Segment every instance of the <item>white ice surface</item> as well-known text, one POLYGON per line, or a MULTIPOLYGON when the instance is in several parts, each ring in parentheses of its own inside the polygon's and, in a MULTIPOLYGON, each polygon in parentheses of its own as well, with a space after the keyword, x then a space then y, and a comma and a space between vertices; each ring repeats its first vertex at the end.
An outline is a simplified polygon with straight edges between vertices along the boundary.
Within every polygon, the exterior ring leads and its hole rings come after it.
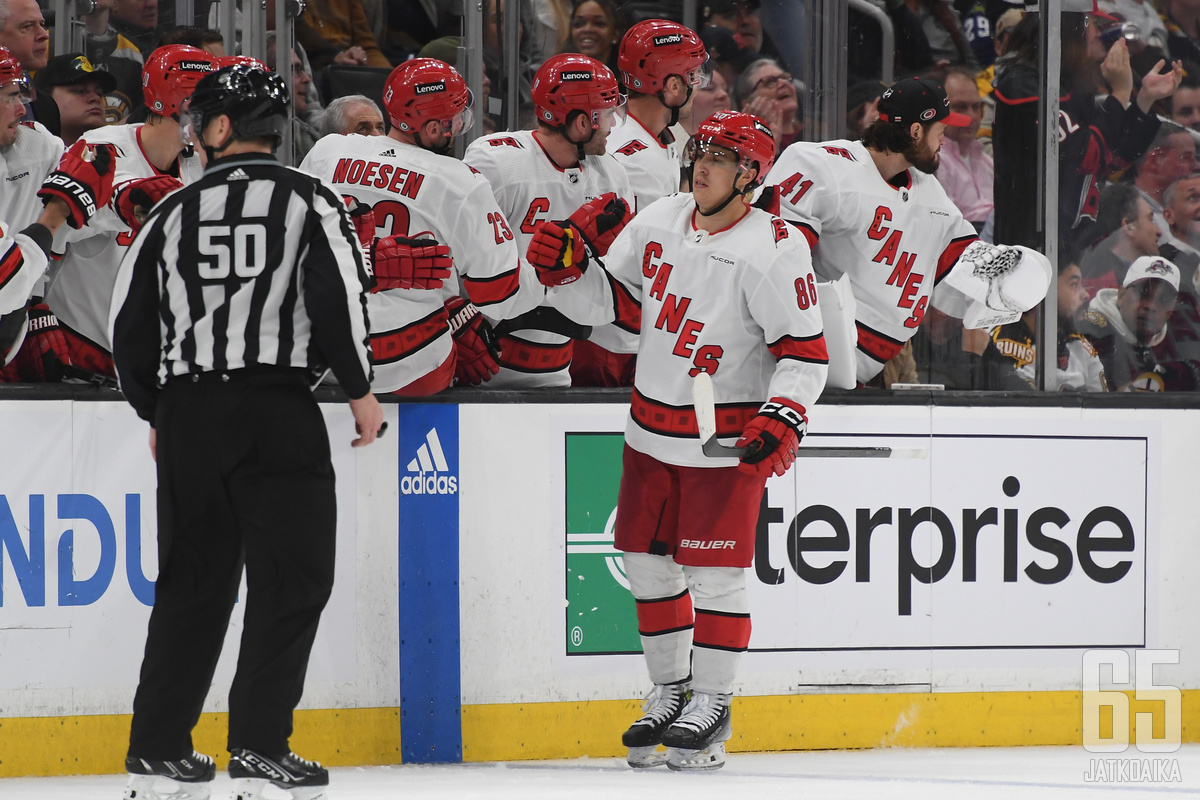
MULTIPOLYGON (((726 767, 713 773, 681 774, 659 768, 634 772, 618 759, 513 762, 494 764, 428 765, 332 769, 329 800, 419 800, 423 798, 551 799, 656 800, 730 800, 780 798, 855 800, 937 800, 941 798, 980 800, 1063 800, 1079 798, 1114 800, 1200 796, 1200 745, 1186 745, 1175 753, 1152 757, 1134 750, 1112 757, 1177 759, 1182 783, 1088 783, 1083 779, 1093 755, 1078 747, 946 749, 899 749, 771 754, 731 754, 726 767)), ((51 778, 0 779, 1 800, 120 800, 125 779, 122 775, 51 778)), ((227 775, 219 775, 213 786, 212 800, 229 800, 232 785, 227 775)))

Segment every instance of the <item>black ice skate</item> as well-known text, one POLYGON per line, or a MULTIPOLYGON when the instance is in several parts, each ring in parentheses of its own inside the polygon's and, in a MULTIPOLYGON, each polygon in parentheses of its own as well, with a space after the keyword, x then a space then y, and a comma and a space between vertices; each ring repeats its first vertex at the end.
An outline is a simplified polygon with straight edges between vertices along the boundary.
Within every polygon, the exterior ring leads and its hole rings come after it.
POLYGON ((644 716, 635 722, 622 736, 622 743, 629 748, 627 763, 634 768, 648 768, 666 763, 666 754, 657 751, 658 745, 662 743, 663 733, 679 716, 687 700, 688 688, 686 683, 681 684, 655 685, 645 697, 643 705, 644 716))
POLYGON ((290 793, 292 800, 325 800, 328 784, 328 772, 319 763, 304 759, 291 752, 283 755, 269 755, 242 748, 236 748, 231 751, 229 774, 234 780, 233 800, 262 800, 267 785, 271 784, 290 793))
POLYGON ((730 710, 731 694, 709 694, 701 692, 693 692, 690 700, 678 718, 662 735, 662 743, 668 747, 667 767, 677 770, 708 770, 721 768, 725 762, 725 743, 732 735, 730 710))
POLYGON ((211 783, 216 775, 214 759, 194 751, 191 756, 173 760, 155 760, 130 757, 126 758, 126 770, 130 775, 124 796, 125 800, 206 800, 210 797, 211 783))

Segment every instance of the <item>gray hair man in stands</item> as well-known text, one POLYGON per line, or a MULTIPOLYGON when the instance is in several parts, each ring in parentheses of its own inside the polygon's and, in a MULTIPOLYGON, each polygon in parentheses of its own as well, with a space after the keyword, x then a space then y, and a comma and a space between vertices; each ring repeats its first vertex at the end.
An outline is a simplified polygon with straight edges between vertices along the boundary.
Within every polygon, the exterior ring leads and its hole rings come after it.
POLYGON ((321 119, 320 132, 322 137, 334 134, 358 134, 368 136, 380 136, 386 134, 386 127, 381 113, 376 103, 364 95, 355 94, 338 98, 329 103, 321 119))

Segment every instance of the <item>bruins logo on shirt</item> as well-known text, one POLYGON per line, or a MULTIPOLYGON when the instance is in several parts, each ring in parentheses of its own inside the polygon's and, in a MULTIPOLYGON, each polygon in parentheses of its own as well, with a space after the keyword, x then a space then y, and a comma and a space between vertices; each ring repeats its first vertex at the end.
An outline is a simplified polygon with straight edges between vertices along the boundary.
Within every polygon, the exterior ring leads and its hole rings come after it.
POLYGON ((1105 315, 1096 311, 1087 311, 1084 316, 1084 320, 1099 328, 1104 328, 1108 327, 1108 321, 1105 315))
POLYGON ((105 117, 107 125, 119 124, 124 121, 129 115, 132 109, 132 104, 130 98, 122 92, 115 91, 105 96, 105 117))

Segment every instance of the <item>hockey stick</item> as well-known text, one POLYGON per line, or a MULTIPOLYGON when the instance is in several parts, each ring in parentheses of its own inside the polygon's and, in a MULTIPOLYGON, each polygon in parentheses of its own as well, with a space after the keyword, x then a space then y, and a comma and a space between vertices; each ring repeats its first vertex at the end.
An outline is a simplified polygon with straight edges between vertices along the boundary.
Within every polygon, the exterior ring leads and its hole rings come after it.
MULTIPOLYGON (((752 448, 722 445, 717 440, 715 416, 715 404, 711 378, 707 373, 701 372, 693 380, 692 393, 702 451, 705 456, 713 458, 740 458, 749 453, 752 448)), ((803 446, 797 450, 797 457, 816 458, 928 458, 927 448, 856 447, 829 447, 803 446)))

